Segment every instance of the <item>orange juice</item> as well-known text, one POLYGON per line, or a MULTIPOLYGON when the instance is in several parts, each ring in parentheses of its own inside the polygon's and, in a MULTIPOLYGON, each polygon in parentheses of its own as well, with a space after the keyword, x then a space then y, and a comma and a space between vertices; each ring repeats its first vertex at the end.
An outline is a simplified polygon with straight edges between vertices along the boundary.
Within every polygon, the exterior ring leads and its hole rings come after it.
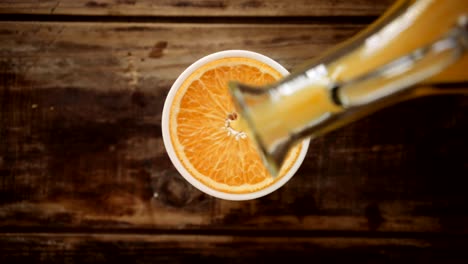
MULTIPOLYGON (((421 0, 417 1, 399 1, 402 2, 414 2, 405 12, 405 13, 378 32, 367 38, 363 45, 348 55, 334 62, 328 67, 330 76, 339 81, 346 80, 368 72, 380 66, 404 55, 416 49, 424 46, 444 36, 449 30, 455 26, 460 18, 464 15, 468 17, 468 1, 462 0, 421 0)), ((468 56, 465 55, 457 64, 438 75, 433 77, 433 80, 442 81, 464 81, 468 77, 466 71, 463 71, 463 66, 468 66, 468 56)))

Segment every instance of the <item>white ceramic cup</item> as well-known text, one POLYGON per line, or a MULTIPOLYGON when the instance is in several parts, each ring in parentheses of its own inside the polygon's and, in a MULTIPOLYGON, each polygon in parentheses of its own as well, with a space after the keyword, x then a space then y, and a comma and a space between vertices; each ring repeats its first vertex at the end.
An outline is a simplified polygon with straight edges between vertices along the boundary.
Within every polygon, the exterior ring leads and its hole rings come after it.
POLYGON ((162 134, 165 147, 170 159, 177 170, 188 182, 201 191, 215 197, 227 200, 246 200, 255 199, 271 193, 284 185, 296 172, 302 163, 308 150, 309 140, 302 141, 302 148, 295 162, 291 167, 287 174, 282 177, 271 185, 255 192, 238 194, 222 192, 211 188, 199 181, 189 173, 178 158, 175 152, 170 138, 169 123, 169 113, 176 93, 187 77, 189 77, 193 72, 209 62, 223 58, 236 57, 241 57, 250 58, 264 63, 272 67, 285 77, 290 73, 284 67, 275 61, 261 54, 249 51, 241 50, 227 50, 208 55, 200 59, 188 67, 176 80, 172 86, 166 98, 162 115, 162 134))

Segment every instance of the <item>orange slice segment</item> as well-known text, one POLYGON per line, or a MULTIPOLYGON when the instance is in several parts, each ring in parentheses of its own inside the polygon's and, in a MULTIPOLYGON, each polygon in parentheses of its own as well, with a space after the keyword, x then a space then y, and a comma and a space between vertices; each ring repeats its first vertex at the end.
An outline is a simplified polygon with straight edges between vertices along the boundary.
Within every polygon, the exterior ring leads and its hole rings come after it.
POLYGON ((280 73, 268 65, 253 59, 236 57, 237 58, 224 58, 209 62, 196 70, 185 80, 177 92, 170 109, 169 120, 169 128, 171 140, 176 154, 185 168, 192 176, 205 185, 215 190, 228 193, 250 193, 266 188, 285 175, 297 159, 301 149, 300 144, 291 151, 278 177, 274 178, 270 176, 246 131, 246 127, 241 116, 235 112, 235 107, 229 94, 227 86, 227 81, 234 80, 247 84, 260 86, 274 82, 282 77, 280 73))

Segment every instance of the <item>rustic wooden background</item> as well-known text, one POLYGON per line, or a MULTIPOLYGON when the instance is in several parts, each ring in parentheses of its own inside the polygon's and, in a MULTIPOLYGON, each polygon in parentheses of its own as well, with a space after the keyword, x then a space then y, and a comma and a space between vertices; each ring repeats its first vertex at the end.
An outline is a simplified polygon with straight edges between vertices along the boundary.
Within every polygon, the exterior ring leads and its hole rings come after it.
POLYGON ((139 0, 0 0, 0 263, 97 263, 115 261, 134 263, 181 262, 197 260, 220 263, 270 263, 274 261, 300 261, 387 263, 468 263, 468 194, 465 179, 468 175, 468 97, 454 95, 418 99, 393 106, 312 142, 307 158, 295 177, 281 189, 270 195, 253 201, 233 202, 216 199, 203 194, 186 183, 173 167, 164 150, 160 125, 163 102, 172 83, 181 71, 197 59, 212 52, 229 49, 245 49, 260 52, 275 59, 290 69, 303 61, 350 37, 377 18, 393 1, 351 0, 200 0, 161 1, 139 0))

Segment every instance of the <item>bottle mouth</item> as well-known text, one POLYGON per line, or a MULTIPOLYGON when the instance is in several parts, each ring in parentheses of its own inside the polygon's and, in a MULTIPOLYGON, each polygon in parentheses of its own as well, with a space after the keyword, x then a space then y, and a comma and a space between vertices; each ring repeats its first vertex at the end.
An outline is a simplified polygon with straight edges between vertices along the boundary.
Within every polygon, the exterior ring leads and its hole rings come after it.
POLYGON ((261 156, 263 163, 271 175, 274 177, 278 176, 281 167, 287 155, 289 148, 289 141, 283 141, 287 144, 278 144, 273 148, 267 145, 260 134, 252 117, 252 113, 247 102, 248 99, 255 99, 264 96, 269 97, 267 90, 256 88, 240 83, 231 80, 228 84, 229 92, 233 98, 234 104, 237 110, 244 119, 248 126, 247 133, 252 140, 257 149, 258 152, 261 156))

